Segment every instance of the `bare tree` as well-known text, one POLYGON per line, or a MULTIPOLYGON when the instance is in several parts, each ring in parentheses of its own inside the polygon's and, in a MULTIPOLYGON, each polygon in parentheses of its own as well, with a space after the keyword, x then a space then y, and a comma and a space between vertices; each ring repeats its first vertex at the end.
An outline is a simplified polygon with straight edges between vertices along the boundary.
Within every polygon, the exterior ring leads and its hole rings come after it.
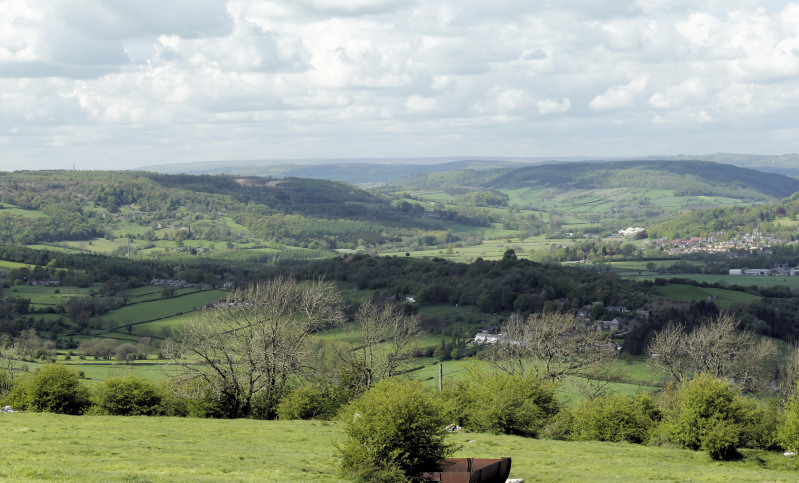
POLYGON ((10 338, 5 338, 5 340, 0 339, 0 395, 2 395, 12 388, 14 380, 14 366, 15 362, 19 357, 17 344, 10 342, 10 338))
POLYGON ((740 323, 732 314, 724 312, 696 327, 688 334, 682 325, 670 326, 655 334, 648 348, 651 363, 662 370, 669 372, 677 381, 682 381, 699 373, 708 374, 716 378, 735 380, 745 391, 753 391, 763 388, 773 376, 777 351, 775 343, 770 339, 757 337, 750 330, 738 330, 740 323))
POLYGON ((340 358, 351 373, 350 383, 357 394, 371 387, 376 381, 395 375, 399 367, 410 358, 413 342, 420 332, 419 315, 406 315, 401 306, 393 303, 379 304, 372 300, 367 300, 360 305, 355 317, 358 327, 356 337, 356 346, 337 350, 340 358))
POLYGON ((560 312, 547 312, 540 314, 532 315, 526 320, 510 320, 506 326, 507 338, 499 343, 490 360, 497 368, 512 374, 517 373, 523 376, 528 373, 533 373, 540 377, 553 381, 559 381, 568 376, 579 375, 590 377, 604 366, 612 363, 616 356, 616 350, 609 342, 606 336, 594 327, 582 324, 572 315, 560 312))
POLYGON ((662 371, 669 372, 676 381, 681 382, 686 379, 686 375, 690 375, 691 365, 684 342, 686 336, 683 324, 671 324, 662 330, 655 333, 650 341, 648 348, 651 363, 662 371))
POLYGON ((339 324, 342 318, 340 299, 332 284, 318 281, 300 283, 288 278, 279 277, 266 283, 254 285, 232 292, 225 303, 213 308, 205 309, 178 330, 175 335, 175 342, 166 344, 164 352, 180 369, 177 387, 190 388, 200 393, 209 393, 222 402, 231 418, 247 415, 250 411, 252 398, 261 392, 269 404, 275 404, 291 379, 302 375, 307 362, 312 358, 307 342, 309 334, 321 328, 339 324))
POLYGON ((785 398, 793 396, 797 394, 797 386, 799 383, 799 345, 794 345, 791 351, 786 359, 782 368, 779 374, 779 389, 785 398))

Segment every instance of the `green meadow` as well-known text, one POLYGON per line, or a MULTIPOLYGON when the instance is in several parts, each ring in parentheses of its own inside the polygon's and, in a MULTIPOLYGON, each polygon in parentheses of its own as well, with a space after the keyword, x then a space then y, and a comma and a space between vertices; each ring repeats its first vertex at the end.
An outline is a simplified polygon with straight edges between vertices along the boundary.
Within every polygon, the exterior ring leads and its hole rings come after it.
POLYGON ((666 298, 677 301, 685 302, 707 300, 713 300, 719 307, 728 307, 734 304, 743 304, 753 302, 761 297, 743 292, 714 288, 706 288, 680 284, 669 284, 656 289, 660 294, 666 298))
POLYGON ((151 321, 190 312, 201 308, 206 304, 217 301, 226 297, 228 292, 220 290, 209 290, 205 291, 199 291, 175 297, 127 305, 121 308, 108 312, 103 318, 107 320, 113 320, 123 324, 151 321))
POLYGON ((501 259, 507 249, 514 249, 518 258, 524 258, 529 259, 538 254, 542 254, 552 249, 574 244, 575 240, 570 238, 548 239, 543 236, 527 237, 520 237, 518 232, 505 230, 501 233, 497 231, 486 234, 491 238, 482 241, 479 245, 457 246, 453 243, 452 250, 439 248, 419 249, 421 250, 390 251, 382 255, 392 255, 403 256, 408 252, 410 256, 419 258, 428 257, 437 257, 456 262, 464 262, 469 263, 478 257, 488 260, 494 260, 501 259))
MULTIPOLYGON (((153 417, 69 416, 38 413, 0 413, 0 450, 4 456, 0 469, 0 480, 19 482, 63 481, 88 482, 220 482, 352 481, 339 469, 338 453, 335 446, 346 439, 341 423, 321 421, 280 421, 197 419, 153 417)), ((744 459, 725 462, 712 461, 705 453, 676 448, 643 446, 626 443, 567 442, 461 431, 452 435, 452 440, 461 445, 455 457, 493 458, 507 456, 512 458, 511 477, 531 482, 635 481, 772 482, 797 481, 797 460, 775 452, 743 450, 744 459)))

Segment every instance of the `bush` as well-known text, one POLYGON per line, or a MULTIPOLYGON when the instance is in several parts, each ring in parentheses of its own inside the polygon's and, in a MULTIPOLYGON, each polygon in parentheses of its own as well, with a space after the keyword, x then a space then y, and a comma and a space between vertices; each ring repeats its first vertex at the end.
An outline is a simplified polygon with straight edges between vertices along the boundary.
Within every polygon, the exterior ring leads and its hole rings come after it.
POLYGON ((12 375, 9 371, 0 369, 0 400, 9 392, 10 392, 13 386, 13 379, 12 375))
POLYGON ((285 420, 308 419, 330 419, 334 417, 341 405, 333 391, 329 389, 311 385, 296 388, 287 394, 280 402, 277 407, 277 414, 279 419, 285 420))
POLYGON ((778 428, 777 439, 780 445, 786 450, 794 452, 799 452, 799 396, 793 396, 788 402, 780 418, 778 428))
POLYGON ((349 404, 342 413, 345 419, 345 431, 349 437, 346 444, 339 448, 342 456, 342 465, 345 470, 351 471, 370 481, 403 481, 422 471, 430 471, 436 469, 439 461, 452 453, 457 448, 447 442, 446 420, 441 402, 421 381, 405 382, 389 379, 378 383, 358 399, 349 404))
POLYGON ((257 392, 253 397, 250 403, 249 414, 253 419, 268 420, 275 420, 278 416, 277 410, 281 396, 280 392, 276 390, 272 391, 264 391, 257 392))
POLYGON ((751 427, 757 424, 757 407, 755 403, 742 397, 734 386, 728 382, 705 375, 700 375, 683 384, 676 394, 675 410, 672 416, 673 430, 676 441, 692 449, 700 449, 710 448, 714 455, 723 457, 733 455, 726 446, 730 444, 737 445, 746 433, 743 428, 751 427))
POLYGON ((154 384, 139 377, 130 376, 123 378, 110 378, 97 388, 95 395, 95 404, 99 413, 111 415, 154 415, 159 413, 162 397, 160 392, 154 384))
POLYGON ((579 440, 590 440, 618 442, 623 441, 634 443, 644 443, 648 441, 651 431, 660 417, 660 412, 651 396, 643 394, 633 397, 615 394, 605 396, 586 402, 575 412, 572 424, 572 439, 579 440))
POLYGON ((157 391, 162 395, 160 413, 165 416, 208 418, 223 418, 226 414, 226 409, 221 402, 212 397, 208 390, 204 388, 199 381, 180 381, 172 379, 162 382, 157 391))
POLYGON ((488 373, 476 371, 457 383, 456 388, 447 393, 453 417, 463 426, 473 430, 512 434, 535 435, 559 410, 559 405, 555 397, 555 385, 532 375, 524 377, 502 373, 488 373))
POLYGON ((574 412, 568 408, 562 408, 539 433, 539 437, 558 440, 570 440, 573 438, 572 434, 572 430, 574 426, 574 412))
POLYGON ((765 403, 765 407, 757 407, 751 414, 754 421, 742 428, 741 439, 740 444, 745 447, 750 448, 770 450, 776 450, 781 447, 778 438, 778 428, 780 421, 782 405, 780 401, 776 399, 771 399, 765 403))
POLYGON ((713 460, 728 460, 740 457, 740 454, 736 448, 740 441, 741 427, 726 421, 718 421, 708 432, 702 440, 701 447, 713 460))
POLYGON ((47 364, 35 372, 17 379, 7 400, 8 404, 16 408, 29 410, 37 412, 49 412, 74 415, 81 414, 90 406, 90 392, 82 382, 82 374, 68 367, 57 364, 47 364))

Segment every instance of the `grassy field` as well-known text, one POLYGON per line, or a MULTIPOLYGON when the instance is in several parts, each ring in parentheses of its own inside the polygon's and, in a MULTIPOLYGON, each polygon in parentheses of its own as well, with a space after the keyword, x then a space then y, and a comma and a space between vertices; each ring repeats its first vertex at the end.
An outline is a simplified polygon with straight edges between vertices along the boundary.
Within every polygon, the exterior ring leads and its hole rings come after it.
POLYGON ((488 260, 496 260, 501 259, 506 250, 510 248, 514 249, 518 258, 532 258, 534 253, 540 253, 548 251, 553 245, 557 247, 571 245, 576 241, 570 238, 564 239, 548 239, 542 236, 519 238, 518 232, 507 232, 503 234, 486 234, 493 238, 485 240, 480 244, 460 247, 453 247, 451 252, 446 249, 433 248, 428 249, 381 253, 381 255, 394 255, 403 256, 406 252, 415 257, 436 257, 458 262, 470 262, 479 257, 488 260))
POLYGON ((28 264, 21 263, 10 261, 0 260, 0 270, 5 271, 9 271, 17 268, 21 268, 26 267, 33 268, 33 266, 28 264))
MULTIPOLYGON (((57 481, 94 482, 141 482, 350 481, 338 469, 338 455, 334 445, 346 440, 341 423, 319 421, 288 421, 222 420, 148 417, 64 416, 48 414, 9 413, 0 415, 0 451, 5 455, 0 470, 0 480, 20 482, 57 481)), ((705 453, 675 448, 649 447, 624 443, 566 442, 461 431, 453 435, 452 440, 463 445, 455 456, 488 458, 506 456, 512 457, 511 477, 522 478, 527 482, 636 481, 679 481, 735 482, 797 481, 797 461, 774 452, 744 450, 744 459, 731 462, 714 462, 705 453)))
POLYGON ((202 307, 208 303, 214 302, 226 297, 228 292, 220 290, 210 290, 191 293, 168 299, 153 300, 143 303, 133 304, 111 311, 102 318, 112 320, 122 323, 136 323, 153 320, 186 313, 202 307))
POLYGON ((743 304, 749 303, 760 298, 760 297, 743 292, 713 288, 704 288, 681 284, 671 284, 656 288, 662 296, 672 300, 687 302, 691 301, 710 300, 714 300, 717 305, 721 307, 729 307, 730 305, 738 303, 743 304))
POLYGON ((706 282, 710 284, 717 283, 722 283, 728 285, 737 285, 747 287, 753 286, 762 287, 770 287, 778 285, 783 285, 789 287, 792 291, 799 290, 799 277, 795 276, 738 276, 706 274, 680 274, 676 275, 643 275, 640 277, 624 277, 627 278, 653 279, 658 278, 682 278, 699 282, 706 282))

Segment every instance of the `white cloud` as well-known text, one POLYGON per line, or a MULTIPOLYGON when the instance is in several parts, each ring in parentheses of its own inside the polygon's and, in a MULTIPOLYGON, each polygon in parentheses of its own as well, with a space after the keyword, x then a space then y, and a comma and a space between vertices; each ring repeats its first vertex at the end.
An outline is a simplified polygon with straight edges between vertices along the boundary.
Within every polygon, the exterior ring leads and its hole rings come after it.
POLYGON ((412 95, 406 100, 405 105, 406 110, 411 113, 426 113, 434 111, 437 106, 436 99, 426 98, 416 95, 412 95))
POLYGON ((548 99, 541 100, 536 103, 538 110, 539 114, 544 115, 556 113, 563 113, 568 111, 571 107, 571 103, 569 99, 565 98, 560 103, 554 100, 548 99))
POLYGON ((177 0, 166 1, 16 0, 0 4, 0 169, 52 159, 84 159, 102 166, 118 167, 122 156, 129 165, 225 158, 483 154, 527 156, 646 153, 661 145, 679 152, 708 152, 731 140, 746 151, 796 151, 790 138, 799 101, 799 4, 786 1, 734 0, 567 0, 555 2, 452 0, 177 0))
POLYGON ((644 91, 647 85, 647 78, 639 78, 631 81, 625 85, 619 85, 608 88, 603 94, 597 96, 590 102, 589 107, 594 110, 600 111, 605 110, 625 109, 634 107, 644 91))

